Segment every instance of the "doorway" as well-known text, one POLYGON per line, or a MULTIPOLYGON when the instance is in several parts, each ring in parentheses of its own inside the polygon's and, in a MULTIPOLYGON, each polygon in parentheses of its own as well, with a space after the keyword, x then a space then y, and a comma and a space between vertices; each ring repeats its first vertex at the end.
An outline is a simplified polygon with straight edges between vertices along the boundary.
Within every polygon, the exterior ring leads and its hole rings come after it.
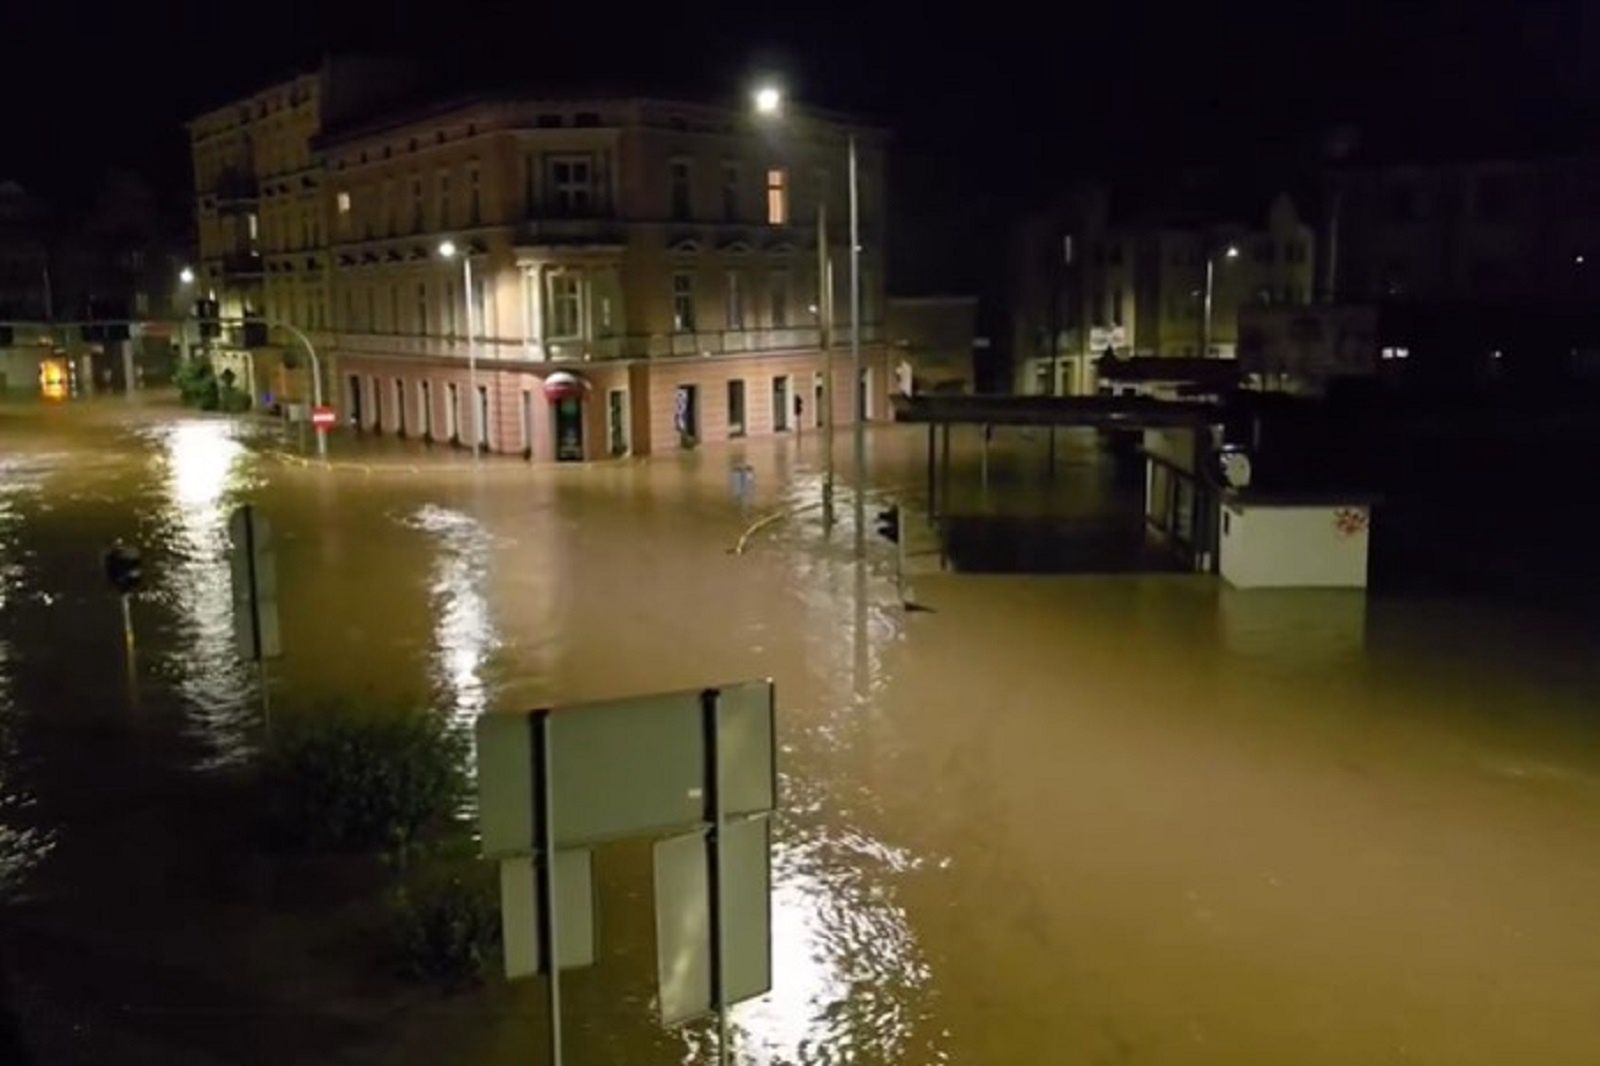
POLYGON ((418 401, 420 417, 420 424, 419 428, 424 440, 431 442, 433 438, 431 383, 425 380, 418 383, 418 401))
POLYGON ((349 399, 347 411, 349 424, 358 430, 364 427, 363 412, 363 401, 360 377, 353 374, 348 377, 348 385, 349 399))
POLYGON ((698 442, 699 430, 698 387, 694 385, 681 385, 676 388, 674 422, 680 441, 680 447, 691 448, 698 442))
POLYGON ((554 424, 556 461, 580 461, 584 458, 583 449, 583 407, 581 394, 574 393, 562 396, 554 401, 554 424))
POLYGON ((533 418, 533 393, 525 388, 521 393, 521 409, 520 413, 522 449, 525 458, 532 458, 533 450, 533 418))
POLYGON ((822 428, 825 424, 825 389, 823 376, 820 372, 815 375, 813 393, 814 397, 813 412, 814 428, 822 428))
POLYGON ((397 428, 397 432, 400 437, 405 437, 407 432, 406 401, 404 382, 401 378, 394 378, 393 383, 397 428))
POLYGON ((446 436, 451 444, 461 444, 459 418, 460 413, 459 394, 459 387, 455 382, 449 382, 446 387, 446 436))
POLYGON ((608 448, 610 456, 617 457, 627 455, 629 451, 629 440, 627 416, 627 391, 623 389, 613 389, 608 392, 607 406, 608 428, 608 448))
POLYGON ((790 391, 789 378, 785 376, 777 376, 772 379, 772 415, 774 432, 786 432, 790 427, 789 409, 790 405, 790 391))

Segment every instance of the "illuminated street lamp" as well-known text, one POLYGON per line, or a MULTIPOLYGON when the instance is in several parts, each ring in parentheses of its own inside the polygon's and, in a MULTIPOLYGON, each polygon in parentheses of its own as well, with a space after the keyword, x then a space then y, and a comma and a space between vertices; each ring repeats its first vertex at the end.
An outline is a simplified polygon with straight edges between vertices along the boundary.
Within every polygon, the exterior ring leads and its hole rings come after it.
MULTIPOLYGON (((851 339, 853 398, 855 417, 853 440, 855 482, 854 513, 856 554, 861 557, 865 549, 864 491, 865 487, 864 398, 860 341, 861 293, 860 279, 859 188, 856 138, 852 130, 847 136, 849 192, 851 339)), ((823 496, 825 524, 830 528, 833 520, 833 381, 831 349, 828 339, 831 328, 831 274, 827 265, 825 196, 818 201, 819 310, 825 362, 824 395, 825 474, 823 496)), ((783 111, 783 91, 775 85, 763 85, 754 90, 752 97, 757 116, 776 119, 783 111)))
MULTIPOLYGON (((1205 258, 1205 275, 1204 302, 1202 324, 1202 338, 1200 352, 1202 358, 1209 357, 1210 353, 1212 332, 1212 316, 1215 264, 1218 253, 1208 252, 1205 258)), ((1223 258, 1231 260, 1239 257, 1240 252, 1238 246, 1230 243, 1223 248, 1220 253, 1223 258)))
POLYGON ((483 429, 477 382, 475 336, 473 309, 473 282, 470 251, 461 251, 453 240, 447 238, 438 245, 438 253, 444 259, 453 260, 460 254, 463 271, 463 290, 465 298, 470 400, 472 432, 472 452, 475 459, 479 457, 483 429))
POLYGON ((184 266, 179 273, 179 280, 181 284, 186 286, 194 284, 195 279, 195 273, 191 266, 184 266))

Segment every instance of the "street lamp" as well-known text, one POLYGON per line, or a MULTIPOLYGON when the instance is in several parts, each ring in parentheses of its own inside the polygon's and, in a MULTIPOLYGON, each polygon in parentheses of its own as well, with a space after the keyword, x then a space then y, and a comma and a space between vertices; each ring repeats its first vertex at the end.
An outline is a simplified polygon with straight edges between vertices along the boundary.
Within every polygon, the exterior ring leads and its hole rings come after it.
MULTIPOLYGON (((1210 353, 1212 332, 1212 315, 1216 253, 1208 251, 1205 257, 1205 277, 1204 300, 1200 354, 1202 358, 1209 357, 1210 353)), ((1221 251, 1222 257, 1230 260, 1238 258, 1240 251, 1236 244, 1228 244, 1221 251)))
MULTIPOLYGON (((855 487, 853 515, 857 556, 863 555, 865 546, 864 492, 865 486, 865 451, 860 324, 861 309, 859 211, 859 181, 856 137, 852 130, 847 136, 849 192, 851 339, 853 398, 855 417, 853 440, 855 487)), ((820 332, 825 362, 824 380, 825 444, 824 517, 826 525, 831 528, 833 517, 833 378, 831 353, 832 301, 831 273, 827 265, 825 197, 818 197, 818 269, 823 328, 820 332)), ((783 111, 783 92, 776 85, 757 87, 752 96, 757 116, 776 119, 783 111)))
POLYGON ((181 284, 187 286, 192 284, 195 280, 195 274, 193 268, 185 265, 179 272, 179 280, 181 284))
POLYGON ((460 254, 463 271, 463 288, 466 307, 466 320, 469 376, 469 401, 472 414, 472 449, 474 460, 479 457, 483 430, 477 382, 476 366, 475 329, 473 311, 473 284, 470 249, 460 250, 452 239, 444 239, 438 246, 438 255, 447 260, 453 260, 460 254))

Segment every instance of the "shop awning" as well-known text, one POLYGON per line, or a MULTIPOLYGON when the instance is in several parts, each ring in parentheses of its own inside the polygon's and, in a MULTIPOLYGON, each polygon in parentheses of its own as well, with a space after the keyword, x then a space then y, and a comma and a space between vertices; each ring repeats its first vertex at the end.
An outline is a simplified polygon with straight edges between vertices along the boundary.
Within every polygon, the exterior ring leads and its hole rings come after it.
POLYGON ((581 377, 566 371, 558 371, 546 376, 543 385, 544 396, 552 402, 570 397, 581 396, 589 390, 590 384, 581 377))

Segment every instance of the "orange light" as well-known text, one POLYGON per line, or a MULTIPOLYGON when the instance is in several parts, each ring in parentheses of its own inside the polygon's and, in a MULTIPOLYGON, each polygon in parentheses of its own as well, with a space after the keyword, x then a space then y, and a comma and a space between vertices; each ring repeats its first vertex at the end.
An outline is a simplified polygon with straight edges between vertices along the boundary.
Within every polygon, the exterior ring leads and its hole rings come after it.
POLYGON ((64 359, 46 359, 40 363, 39 378, 41 393, 45 399, 56 400, 66 400, 70 395, 70 368, 64 359))

